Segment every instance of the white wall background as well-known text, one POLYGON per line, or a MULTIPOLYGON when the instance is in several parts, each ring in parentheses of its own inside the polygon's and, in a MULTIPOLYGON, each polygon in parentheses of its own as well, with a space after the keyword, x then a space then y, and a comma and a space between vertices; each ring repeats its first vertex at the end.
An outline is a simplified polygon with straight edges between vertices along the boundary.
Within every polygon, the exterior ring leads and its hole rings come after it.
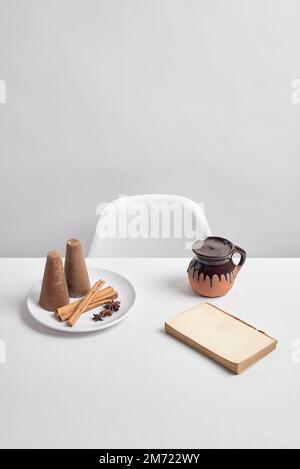
POLYGON ((0 256, 44 256, 47 250, 54 247, 64 249, 65 240, 72 235, 81 238, 87 249, 96 222, 95 211, 97 203, 116 198, 120 194, 155 192, 177 193, 205 203, 206 213, 214 233, 227 237, 246 249, 251 256, 300 256, 299 194, 300 106, 291 102, 291 82, 300 76, 300 1, 282 0, 0 0, 0 78, 6 80, 7 104, 0 104, 0 181, 1 195, 0 256))

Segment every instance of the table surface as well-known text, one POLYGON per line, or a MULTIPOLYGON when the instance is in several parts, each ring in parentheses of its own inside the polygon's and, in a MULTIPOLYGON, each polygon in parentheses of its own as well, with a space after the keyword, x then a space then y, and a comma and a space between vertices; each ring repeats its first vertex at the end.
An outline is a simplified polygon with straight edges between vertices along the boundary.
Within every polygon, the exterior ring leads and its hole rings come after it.
POLYGON ((12 448, 181 448, 298 447, 300 440, 300 307, 299 283, 300 259, 248 259, 231 292, 221 298, 210 301, 277 338, 279 342, 276 350, 241 375, 235 375, 164 332, 165 320, 205 300, 191 292, 186 276, 187 259, 87 259, 88 265, 114 270, 125 276, 134 284, 137 294, 136 302, 129 316, 116 326, 99 332, 81 335, 62 333, 50 330, 39 324, 30 317, 26 307, 26 297, 30 288, 43 274, 44 259, 0 259, 0 339, 6 346, 6 363, 0 364, 0 447, 12 448))

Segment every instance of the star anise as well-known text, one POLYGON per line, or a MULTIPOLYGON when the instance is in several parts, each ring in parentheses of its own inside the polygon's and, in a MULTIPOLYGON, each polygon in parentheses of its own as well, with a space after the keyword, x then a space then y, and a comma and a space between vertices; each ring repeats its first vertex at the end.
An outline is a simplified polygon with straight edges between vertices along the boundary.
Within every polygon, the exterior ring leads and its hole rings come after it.
POLYGON ((93 315, 92 320, 95 321, 103 321, 103 317, 104 317, 102 313, 102 310, 100 313, 94 314, 93 315))
POLYGON ((96 314, 93 314, 92 320, 95 321, 103 321, 104 317, 109 316, 111 316, 113 313, 114 312, 118 311, 120 307, 120 301, 113 301, 113 302, 105 304, 100 312, 96 314))
POLYGON ((104 309, 108 311, 115 312, 119 310, 120 306, 120 301, 113 301, 112 303, 108 303, 103 306, 104 309))

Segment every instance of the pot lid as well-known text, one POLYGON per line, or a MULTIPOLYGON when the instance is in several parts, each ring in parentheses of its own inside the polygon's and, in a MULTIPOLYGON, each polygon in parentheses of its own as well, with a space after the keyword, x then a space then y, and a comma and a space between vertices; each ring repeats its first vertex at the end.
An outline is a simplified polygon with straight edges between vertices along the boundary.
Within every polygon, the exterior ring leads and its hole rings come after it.
POLYGON ((194 253, 195 253, 197 257, 206 259, 211 260, 219 260, 227 258, 233 253, 234 249, 234 245, 228 240, 221 237, 212 236, 199 240, 193 243, 192 249, 194 253))

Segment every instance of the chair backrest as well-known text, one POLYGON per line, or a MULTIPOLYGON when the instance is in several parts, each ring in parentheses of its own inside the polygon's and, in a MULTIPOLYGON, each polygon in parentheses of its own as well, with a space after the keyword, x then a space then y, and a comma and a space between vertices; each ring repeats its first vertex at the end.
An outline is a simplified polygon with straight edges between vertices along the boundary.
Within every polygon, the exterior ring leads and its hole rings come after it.
POLYGON ((89 257, 189 257, 191 253, 191 245, 197 239, 205 238, 211 234, 210 229, 203 210, 200 205, 187 198, 173 195, 147 194, 132 196, 123 196, 106 205, 101 211, 92 243, 89 252, 89 257))

